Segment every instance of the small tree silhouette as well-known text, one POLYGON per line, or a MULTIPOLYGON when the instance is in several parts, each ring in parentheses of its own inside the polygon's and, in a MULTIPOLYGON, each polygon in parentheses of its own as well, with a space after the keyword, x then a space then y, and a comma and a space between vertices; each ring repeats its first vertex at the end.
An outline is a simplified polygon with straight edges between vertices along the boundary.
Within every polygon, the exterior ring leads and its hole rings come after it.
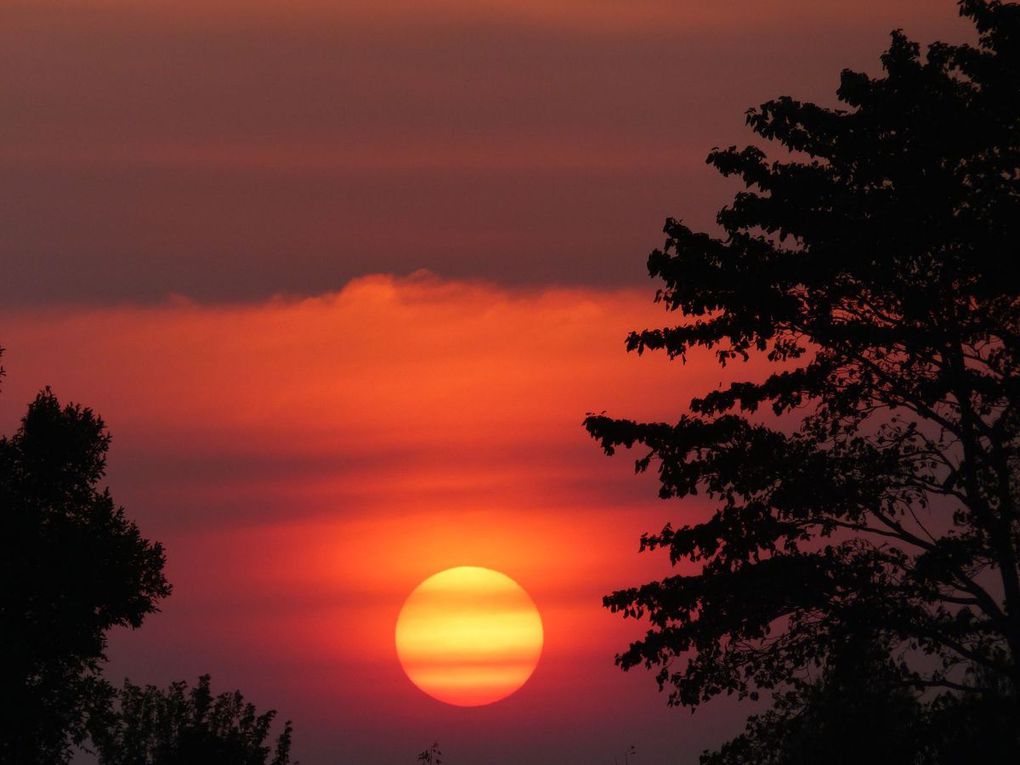
POLYGON ((909 687, 902 685, 900 671, 889 658, 886 647, 865 638, 853 640, 835 650, 820 678, 811 682, 796 683, 776 695, 772 709, 749 718, 743 734, 725 744, 719 751, 702 753, 701 765, 857 765, 864 762, 875 762, 931 764, 957 761, 918 758, 931 736, 926 735, 921 704, 909 687))
MULTIPOLYGON (((629 765, 631 758, 636 756, 637 752, 635 745, 629 745, 622 755, 622 761, 623 765, 629 765)), ((620 765, 620 758, 614 756, 614 765, 620 765)))
POLYGON ((140 687, 126 681, 118 696, 117 703, 92 735, 101 765, 289 765, 293 727, 288 720, 271 746, 269 738, 276 711, 272 710, 259 714, 253 704, 246 702, 239 691, 213 696, 208 675, 203 675, 196 686, 189 689, 185 682, 175 682, 164 690, 153 686, 140 687))
POLYGON ((418 754, 417 761, 423 765, 442 765, 442 753, 437 742, 435 742, 425 750, 418 754))

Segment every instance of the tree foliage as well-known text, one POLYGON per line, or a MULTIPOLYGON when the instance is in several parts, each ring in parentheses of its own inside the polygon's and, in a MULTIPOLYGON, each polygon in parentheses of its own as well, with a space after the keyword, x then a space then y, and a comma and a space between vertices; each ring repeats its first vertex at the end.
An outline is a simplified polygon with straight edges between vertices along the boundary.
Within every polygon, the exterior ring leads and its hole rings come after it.
POLYGON ((674 423, 642 423, 593 414, 584 424, 609 455, 620 447, 641 449, 637 470, 656 469, 663 499, 705 495, 715 506, 710 518, 643 536, 642 550, 663 549, 692 571, 613 593, 604 602, 613 611, 649 621, 649 632, 617 657, 619 665, 653 667, 672 704, 694 707, 720 694, 750 695, 795 687, 855 636, 867 635, 894 655, 898 684, 1016 705, 1020 679, 1020 518, 1017 474, 1020 415, 1020 283, 1020 10, 1014 3, 962 0, 960 12, 977 26, 977 45, 932 44, 925 55, 902 32, 894 32, 880 78, 844 70, 837 94, 843 107, 828 108, 783 96, 747 113, 753 132, 787 151, 772 161, 760 147, 716 149, 707 158, 723 175, 740 177, 746 187, 717 216, 721 236, 693 231, 678 220, 666 221, 666 245, 648 258, 649 274, 663 282, 656 299, 684 319, 672 326, 631 333, 629 350, 660 350, 683 362, 696 349, 707 349, 723 365, 755 359, 769 370, 765 376, 707 391, 674 423), (996 682, 968 683, 966 670, 975 667, 996 682))
MULTIPOLYGON (((1002 688, 999 695, 946 693, 926 704, 902 682, 902 671, 891 661, 886 647, 863 639, 847 643, 829 658, 821 677, 812 681, 796 681, 775 696, 773 707, 749 718, 744 732, 714 752, 703 752, 700 765, 857 765, 863 762, 909 763, 913 765, 962 765, 1013 761, 1016 754, 1016 710, 1003 702, 1008 692, 1002 688)), ((972 668, 965 680, 978 688, 1001 681, 979 668, 972 668)))
POLYGON ((105 472, 105 458, 110 439, 102 420, 90 410, 74 405, 62 406, 48 389, 34 399, 14 436, 0 438, 0 729, 0 761, 19 765, 66 762, 72 745, 83 741, 88 714, 106 704, 110 690, 99 676, 108 630, 117 625, 138 627, 170 589, 163 575, 164 555, 160 545, 146 540, 105 489, 99 488, 105 472))
POLYGON ((890 661, 884 647, 864 639, 856 639, 838 648, 830 657, 822 677, 812 682, 796 682, 776 696, 773 708, 749 718, 745 732, 715 752, 702 754, 701 765, 858 765, 863 762, 922 763, 916 755, 928 745, 921 704, 910 690, 900 685, 898 669, 890 661))
POLYGON ((101 765, 289 765, 292 729, 289 720, 271 744, 269 740, 276 711, 272 710, 259 714, 253 704, 246 702, 239 691, 212 696, 210 675, 202 675, 196 686, 189 689, 186 682, 174 682, 165 690, 152 686, 140 687, 126 681, 118 695, 116 705, 93 736, 101 765))

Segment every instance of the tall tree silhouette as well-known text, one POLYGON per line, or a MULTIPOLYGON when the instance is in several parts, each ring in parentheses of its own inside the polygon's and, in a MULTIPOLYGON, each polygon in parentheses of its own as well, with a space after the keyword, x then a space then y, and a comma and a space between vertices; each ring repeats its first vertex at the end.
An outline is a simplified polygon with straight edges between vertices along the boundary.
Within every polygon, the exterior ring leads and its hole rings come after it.
POLYGON ((212 696, 210 675, 203 675, 196 686, 189 689, 186 683, 177 681, 164 690, 152 686, 140 687, 126 681, 109 716, 98 725, 93 737, 101 765, 286 765, 290 764, 291 724, 287 722, 272 744, 269 740, 276 710, 259 714, 253 704, 246 702, 239 691, 212 696))
POLYGON ((648 423, 590 415, 585 426, 610 455, 619 447, 642 449, 636 468, 657 470, 663 499, 705 494, 715 505, 711 518, 643 536, 642 550, 665 549, 673 562, 693 562, 695 571, 612 593, 604 604, 627 617, 648 618, 649 631, 616 658, 622 667, 652 667, 671 704, 693 707, 724 692, 755 697, 761 689, 784 689, 857 635, 869 635, 892 652, 901 684, 970 698, 985 695, 1016 710, 1020 676, 1020 516, 1017 477, 1020 437, 1020 286, 1020 11, 1016 4, 963 0, 959 8, 980 33, 978 45, 932 44, 923 57, 917 45, 895 31, 879 78, 844 70, 837 94, 844 108, 832 109, 783 97, 748 112, 747 122, 758 135, 793 153, 771 162, 760 147, 715 149, 707 161, 747 186, 717 217, 723 236, 695 232, 676 220, 666 221, 666 245, 647 260, 651 276, 663 280, 656 299, 685 318, 674 326, 631 333, 629 350, 660 350, 681 361, 695 348, 710 349, 721 365, 759 358, 771 371, 760 378, 705 392, 676 423, 648 423), (965 671, 976 667, 995 682, 969 682, 965 671))
POLYGON ((111 689, 99 678, 108 629, 117 625, 137 626, 171 590, 163 576, 164 556, 161 545, 148 541, 101 487, 109 438, 102 420, 90 410, 74 405, 62 406, 48 389, 34 399, 14 436, 0 438, 0 762, 16 765, 66 762, 72 745, 83 740, 88 714, 105 705, 111 689))

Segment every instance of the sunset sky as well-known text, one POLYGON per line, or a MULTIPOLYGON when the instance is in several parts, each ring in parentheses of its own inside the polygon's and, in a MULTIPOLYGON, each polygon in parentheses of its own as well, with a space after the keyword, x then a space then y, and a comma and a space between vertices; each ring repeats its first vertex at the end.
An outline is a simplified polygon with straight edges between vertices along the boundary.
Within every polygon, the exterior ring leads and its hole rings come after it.
POLYGON ((634 478, 631 455, 606 459, 580 426, 589 410, 646 419, 674 419, 692 395, 719 384, 722 373, 701 356, 684 365, 624 353, 626 331, 665 321, 643 264, 668 214, 705 228, 735 188, 703 165, 708 149, 752 140, 742 121, 745 109, 782 93, 830 104, 843 66, 877 72, 878 57, 896 26, 924 42, 967 37, 950 0, 730 0, 558 0, 354 0, 2 0, 0 20, 0 337, 7 374, 0 393, 0 432, 10 433, 40 387, 98 410, 113 433, 108 479, 114 496, 147 535, 165 544, 173 594, 139 631, 112 634, 108 677, 161 684, 210 672, 216 689, 235 689, 295 722, 295 755, 305 765, 413 763, 416 753, 438 740, 448 764, 611 763, 634 744, 638 763, 687 763, 736 732, 749 709, 724 699, 691 714, 666 708, 650 673, 614 669, 612 658, 640 628, 602 611, 602 594, 666 573, 665 560, 637 554, 639 534, 700 511, 658 501, 653 477, 634 478), (519 692, 490 706, 463 709, 438 702, 411 685, 397 659, 393 630, 404 599, 426 577, 453 566, 484 566, 505 573, 527 590, 542 616, 546 642, 536 672, 519 692))

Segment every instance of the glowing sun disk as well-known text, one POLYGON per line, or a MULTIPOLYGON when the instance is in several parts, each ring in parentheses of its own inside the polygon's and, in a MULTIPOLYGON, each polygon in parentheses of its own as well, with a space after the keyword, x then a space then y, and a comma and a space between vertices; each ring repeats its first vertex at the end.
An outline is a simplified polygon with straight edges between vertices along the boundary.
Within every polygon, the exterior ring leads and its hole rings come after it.
POLYGON ((543 642, 542 622, 534 603, 523 588, 506 575, 489 569, 465 566, 446 570, 427 578, 408 597, 397 620, 395 640, 398 657, 407 676, 420 689, 436 699, 459 706, 474 706, 492 703, 517 691, 532 674, 540 656, 543 642))

